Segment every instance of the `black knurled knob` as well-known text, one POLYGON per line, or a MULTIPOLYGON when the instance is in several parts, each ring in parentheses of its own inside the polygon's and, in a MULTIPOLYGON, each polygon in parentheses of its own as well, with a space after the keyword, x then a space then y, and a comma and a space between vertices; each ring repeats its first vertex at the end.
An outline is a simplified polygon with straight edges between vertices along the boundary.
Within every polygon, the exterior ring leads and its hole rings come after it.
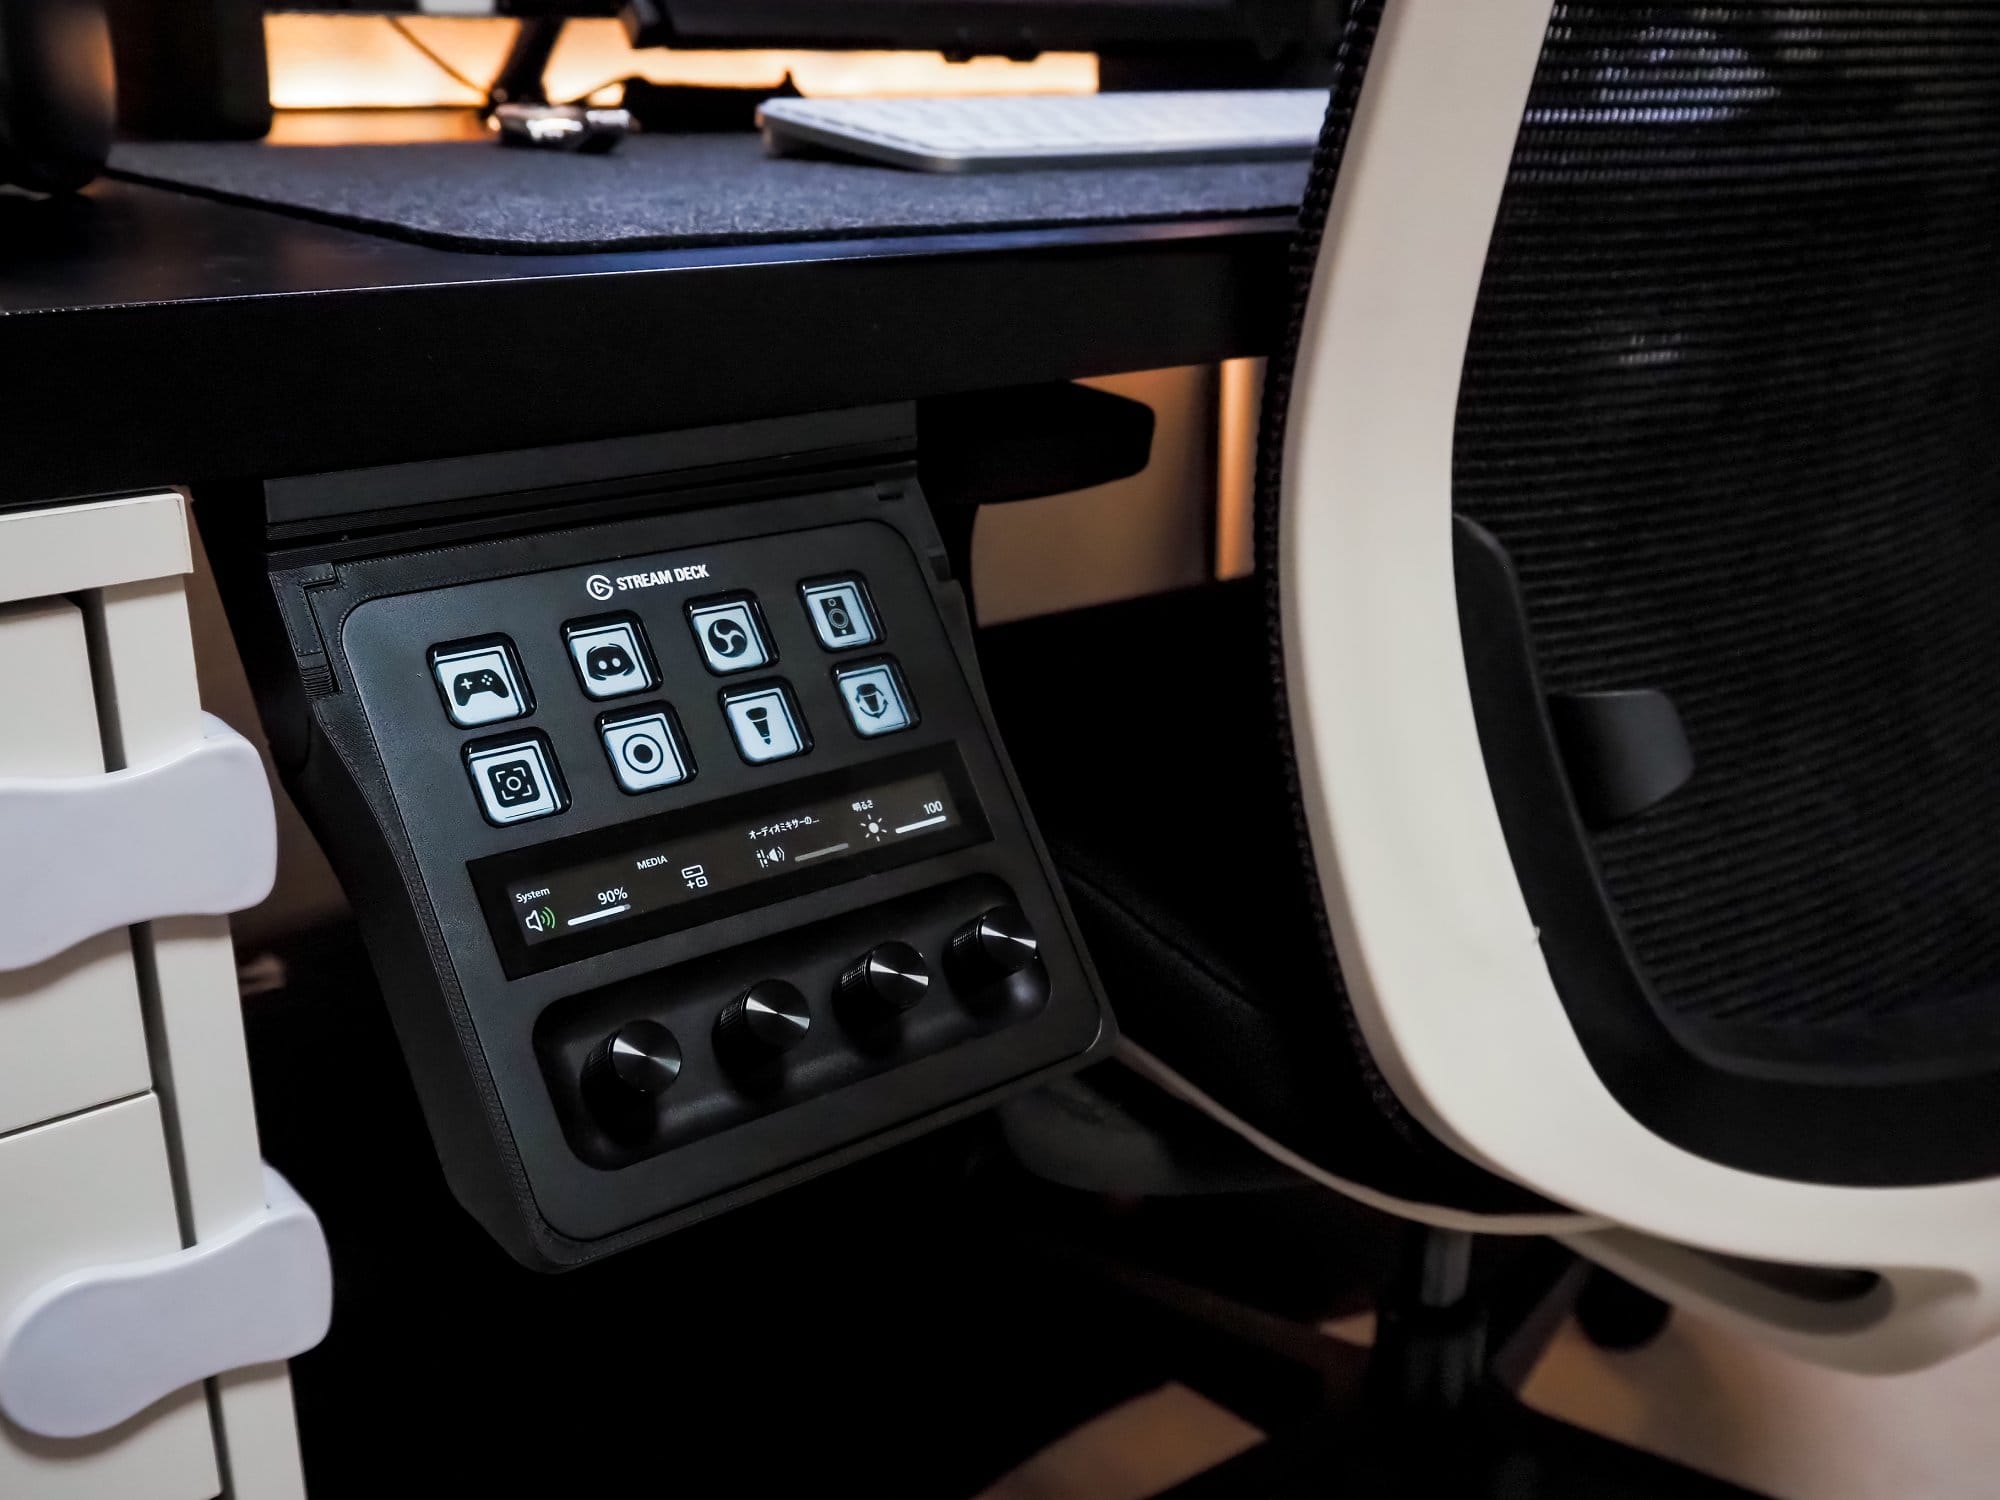
POLYGON ((932 980, 929 966, 921 953, 908 943, 892 940, 878 944, 852 963, 841 975, 835 988, 842 1020, 850 1025, 881 1026, 893 1021, 922 1001, 932 980))
POLYGON ((1004 905, 992 908, 960 927, 951 937, 945 960, 954 986, 976 993, 1001 983, 1038 961, 1040 944, 1030 923, 1017 906, 1004 905))
POLYGON ((614 1135, 628 1136, 650 1129, 656 1101, 676 1081, 682 1065, 682 1054, 675 1036, 663 1025, 647 1018, 627 1022, 604 1038, 589 1055, 582 1069, 581 1083, 585 1099, 599 1123, 614 1135))
POLYGON ((782 980, 768 979, 757 981, 723 1008, 715 1023, 714 1039, 718 1054, 730 1069, 754 1069, 769 1065, 804 1039, 811 1026, 811 1011, 805 998, 796 987, 782 980))

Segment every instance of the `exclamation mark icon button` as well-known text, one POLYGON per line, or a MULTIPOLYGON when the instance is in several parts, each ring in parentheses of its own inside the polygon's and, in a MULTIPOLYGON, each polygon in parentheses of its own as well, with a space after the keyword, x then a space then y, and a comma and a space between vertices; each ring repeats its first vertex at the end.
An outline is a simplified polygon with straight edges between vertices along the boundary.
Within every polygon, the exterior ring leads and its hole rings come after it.
POLYGON ((759 764, 799 755, 807 749, 806 735, 796 707, 787 689, 775 683, 723 695, 724 712, 738 751, 746 763, 759 764))

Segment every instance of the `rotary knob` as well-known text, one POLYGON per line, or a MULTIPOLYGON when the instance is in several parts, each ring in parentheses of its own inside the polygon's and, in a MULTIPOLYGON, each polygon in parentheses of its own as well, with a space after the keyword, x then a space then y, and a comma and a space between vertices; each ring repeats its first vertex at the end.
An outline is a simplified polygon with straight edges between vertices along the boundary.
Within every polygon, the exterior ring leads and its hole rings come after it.
POLYGON ((768 979, 758 981, 726 1005, 717 1018, 713 1035, 718 1054, 732 1071, 752 1071, 765 1068, 803 1040, 811 1027, 811 1013, 806 999, 796 987, 782 980, 768 979))
POLYGON ((919 1003, 926 996, 931 980, 930 968, 921 953, 909 944, 894 940, 880 943, 852 963, 841 975, 836 985, 836 997, 843 1022, 866 1029, 885 1027, 919 1003))
POLYGON ((582 1069, 581 1084, 585 1100, 600 1124, 612 1135, 624 1138, 645 1135, 651 1130, 659 1097, 675 1082, 683 1062, 678 1042, 666 1027, 647 1018, 625 1023, 602 1040, 590 1054, 582 1069))
POLYGON ((959 928, 950 939, 945 962, 955 987, 973 996, 1003 983, 1039 961, 1039 942, 1025 914, 1017 906, 1005 905, 990 909, 959 928))

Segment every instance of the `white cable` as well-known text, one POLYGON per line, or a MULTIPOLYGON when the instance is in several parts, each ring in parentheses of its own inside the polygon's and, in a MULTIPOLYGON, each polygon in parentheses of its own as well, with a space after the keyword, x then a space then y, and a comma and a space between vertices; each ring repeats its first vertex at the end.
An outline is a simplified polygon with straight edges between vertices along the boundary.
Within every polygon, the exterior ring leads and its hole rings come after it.
POLYGON ((1276 1162, 1316 1184, 1380 1211, 1441 1229, 1483 1234, 1522 1235, 1573 1235, 1611 1228, 1609 1221, 1593 1216, 1564 1211, 1536 1213, 1484 1214, 1399 1198, 1330 1173, 1252 1126, 1138 1044, 1121 1035, 1113 1050, 1120 1061, 1167 1093, 1202 1112, 1276 1162))

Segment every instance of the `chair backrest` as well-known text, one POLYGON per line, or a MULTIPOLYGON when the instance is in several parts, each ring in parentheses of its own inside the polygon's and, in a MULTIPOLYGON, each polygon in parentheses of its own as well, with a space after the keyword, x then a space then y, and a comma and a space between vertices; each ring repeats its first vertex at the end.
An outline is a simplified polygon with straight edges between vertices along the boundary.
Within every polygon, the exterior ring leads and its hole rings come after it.
POLYGON ((2000 624, 2000 82, 2000 6, 1977 4, 1637 4, 1624 0, 1357 0, 1304 222, 1296 344, 1274 363, 1269 452, 1283 466, 1266 529, 1304 813, 1340 965, 1368 1044, 1405 1105, 1441 1140, 1539 1193, 1630 1228, 1578 1243, 1669 1294, 1746 1312, 1806 1353, 1862 1367, 1920 1364, 1999 1325, 2000 1085, 2000 700, 1986 686, 2000 624), (1625 778, 1665 740, 1694 761, 1688 784, 1615 826, 1593 829, 1592 777, 1625 778), (1835 1297, 1793 1288, 1723 1257, 1850 1268, 1835 1297))

